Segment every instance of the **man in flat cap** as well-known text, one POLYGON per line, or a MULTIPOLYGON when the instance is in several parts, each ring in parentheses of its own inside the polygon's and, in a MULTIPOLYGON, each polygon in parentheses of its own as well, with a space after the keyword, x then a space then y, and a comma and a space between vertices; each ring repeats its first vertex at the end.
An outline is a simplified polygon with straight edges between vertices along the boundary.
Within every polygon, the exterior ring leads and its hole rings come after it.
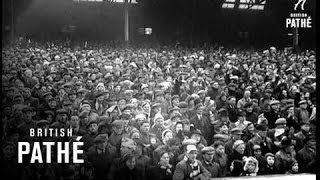
POLYGON ((112 146, 108 143, 108 135, 106 134, 98 134, 94 139, 94 145, 89 148, 87 153, 86 154, 87 158, 88 156, 88 161, 93 165, 94 169, 94 174, 95 178, 106 178, 108 174, 111 164, 113 160, 117 155, 116 150, 116 148, 112 146))
POLYGON ((86 125, 87 133, 83 136, 82 140, 84 143, 84 150, 87 151, 90 147, 94 145, 94 140, 98 134, 98 125, 96 121, 92 121, 90 122, 86 125))
POLYGON ((204 107, 201 103, 200 103, 195 106, 196 115, 190 118, 190 123, 193 124, 195 128, 200 130, 203 134, 204 137, 209 144, 211 142, 211 138, 213 134, 213 125, 210 124, 210 119, 203 113, 204 107))
POLYGON ((318 170, 315 169, 319 168, 316 166, 317 159, 316 150, 316 137, 313 133, 308 133, 306 136, 305 140, 304 138, 304 146, 301 150, 297 151, 296 159, 297 159, 299 165, 299 169, 301 173, 314 173, 318 170))
POLYGON ((183 161, 182 159, 176 166, 173 177, 173 180, 183 180, 187 179, 202 180, 209 179, 211 175, 210 173, 203 165, 200 161, 196 159, 198 151, 195 145, 192 144, 186 145, 183 161))
POLYGON ((242 133, 243 135, 242 129, 238 128, 234 127, 236 128, 231 129, 230 134, 231 132, 231 139, 226 142, 225 147, 225 153, 229 155, 230 154, 233 152, 232 145, 233 147, 234 142, 241 139, 242 133))
POLYGON ((123 121, 121 120, 115 120, 111 123, 112 127, 112 132, 109 138, 109 143, 117 149, 117 153, 118 152, 120 151, 121 141, 122 137, 123 139, 123 121))
POLYGON ((301 122, 308 122, 309 120, 310 114, 308 110, 307 109, 307 101, 305 100, 301 100, 299 103, 299 108, 296 109, 296 112, 295 112, 298 118, 298 122, 300 123, 301 122))
POLYGON ((220 167, 221 166, 217 163, 213 161, 213 158, 215 153, 215 149, 211 146, 206 146, 201 149, 202 157, 202 159, 200 160, 203 165, 211 174, 211 176, 209 177, 214 178, 219 177, 220 167))
POLYGON ((269 102, 270 110, 268 112, 264 113, 264 117, 268 120, 268 127, 271 128, 275 128, 275 121, 279 118, 281 117, 280 112, 280 102, 277 100, 272 100, 269 102))

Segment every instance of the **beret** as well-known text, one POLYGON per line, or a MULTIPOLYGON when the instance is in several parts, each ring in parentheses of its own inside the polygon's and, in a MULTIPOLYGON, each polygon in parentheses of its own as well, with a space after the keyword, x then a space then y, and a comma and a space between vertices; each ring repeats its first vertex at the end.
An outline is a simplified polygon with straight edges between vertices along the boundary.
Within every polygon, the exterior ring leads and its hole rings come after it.
POLYGON ((260 145, 256 144, 254 145, 253 146, 253 150, 261 149, 260 145))
POLYGON ((236 140, 233 145, 232 149, 236 149, 239 145, 244 144, 245 144, 243 140, 236 140))
POLYGON ((287 122, 285 118, 280 118, 276 120, 275 122, 276 126, 278 124, 286 124, 287 122))
POLYGON ((205 154, 209 154, 213 155, 215 151, 215 149, 211 146, 206 146, 208 147, 203 147, 201 150, 202 153, 205 154))

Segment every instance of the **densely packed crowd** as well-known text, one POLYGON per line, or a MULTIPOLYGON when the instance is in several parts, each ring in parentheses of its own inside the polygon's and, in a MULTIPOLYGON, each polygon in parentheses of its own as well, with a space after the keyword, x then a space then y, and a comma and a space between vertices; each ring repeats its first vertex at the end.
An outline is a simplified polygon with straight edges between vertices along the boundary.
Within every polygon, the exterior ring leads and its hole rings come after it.
MULTIPOLYGON (((287 50, 278 50, 273 47, 262 52, 249 50, 218 48, 197 49, 176 47, 149 48, 113 47, 100 45, 71 48, 64 45, 46 43, 27 46, 13 45, 2 48, 2 104, 3 144, 2 148, 4 165, 3 172, 12 179, 86 179, 131 180, 140 179, 167 180, 208 179, 218 177, 254 176, 274 174, 316 173, 315 116, 316 112, 315 51, 303 51, 299 56, 287 50), (27 158, 23 164, 17 164, 17 142, 77 141, 76 136, 81 136, 84 143, 83 164, 61 164, 57 163, 31 164, 27 158), (29 128, 73 128, 73 137, 29 137, 29 128)), ((56 154, 52 152, 52 158, 57 159, 56 154)))

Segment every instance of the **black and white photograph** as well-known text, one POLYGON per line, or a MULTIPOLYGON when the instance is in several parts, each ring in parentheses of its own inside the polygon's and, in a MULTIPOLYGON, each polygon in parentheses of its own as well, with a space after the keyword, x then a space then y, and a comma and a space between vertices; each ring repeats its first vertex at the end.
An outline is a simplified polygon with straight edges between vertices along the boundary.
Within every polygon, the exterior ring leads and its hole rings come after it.
POLYGON ((1 127, 1 179, 6 180, 226 180, 315 180, 320 174, 320 166, 317 151, 319 133, 316 109, 317 101, 316 52, 316 0, 2 0, 1 127))

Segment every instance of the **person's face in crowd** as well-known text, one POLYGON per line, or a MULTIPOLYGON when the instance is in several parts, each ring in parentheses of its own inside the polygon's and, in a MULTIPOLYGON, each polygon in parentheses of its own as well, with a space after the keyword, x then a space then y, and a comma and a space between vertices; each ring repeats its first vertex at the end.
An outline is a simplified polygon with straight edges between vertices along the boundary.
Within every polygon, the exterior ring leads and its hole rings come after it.
POLYGON ((286 96, 288 95, 286 90, 282 90, 282 94, 284 97, 288 97, 286 96))
POLYGON ((157 118, 155 122, 156 125, 159 126, 164 126, 164 119, 162 118, 157 118))
POLYGON ((213 160, 214 154, 210 154, 207 153, 203 154, 203 157, 206 162, 212 162, 213 160))
POLYGON ((27 78, 31 78, 32 76, 32 71, 30 70, 26 70, 24 73, 24 74, 27 78))
POLYGON ((191 152, 186 154, 187 158, 193 163, 196 161, 197 153, 198 152, 194 150, 192 151, 191 152))
POLYGON ((92 134, 96 134, 98 131, 98 125, 96 123, 92 123, 89 127, 89 133, 92 134))
POLYGON ((218 82, 214 82, 212 85, 213 88, 218 89, 219 87, 219 86, 218 82))
POLYGON ((306 144, 308 147, 314 149, 312 150, 316 150, 316 140, 314 139, 307 141, 306 144))
POLYGON ((128 159, 126 162, 126 166, 130 169, 128 170, 133 170, 135 168, 136 162, 135 158, 130 158, 132 159, 128 159))
POLYGON ((236 98, 230 98, 229 103, 231 105, 235 105, 236 103, 236 98))
POLYGON ((301 104, 300 105, 301 110, 302 109, 306 109, 307 108, 307 104, 305 103, 301 104))
POLYGON ((197 114, 203 114, 204 107, 199 107, 197 110, 197 114))
POLYGON ((159 113, 161 110, 161 108, 162 107, 158 106, 154 108, 154 112, 156 113, 159 113))
POLYGON ((251 123, 247 126, 247 130, 251 133, 254 133, 255 129, 254 125, 255 124, 251 123))
POLYGON ((80 122, 79 123, 79 118, 76 116, 72 116, 70 121, 70 125, 73 127, 78 127, 80 122))
POLYGON ((114 89, 116 93, 119 93, 121 90, 121 86, 118 85, 114 87, 116 88, 114 89))
POLYGON ((83 104, 82 106, 82 110, 91 111, 91 106, 88 104, 83 104))
POLYGON ((5 107, 3 111, 3 115, 8 116, 12 115, 11 114, 11 110, 12 111, 11 107, 7 107, 9 106, 5 107))
POLYGON ((70 101, 75 101, 77 97, 76 94, 70 94, 69 97, 70 101))
POLYGON ((306 92, 304 96, 306 100, 309 99, 310 99, 310 93, 308 92, 306 92))
POLYGON ((194 108, 194 100, 190 100, 189 102, 189 106, 190 108, 194 108))
POLYGON ((241 144, 239 145, 234 149, 240 154, 244 154, 245 148, 245 144, 241 144))
POLYGON ((66 92, 64 89, 60 89, 59 92, 58 90, 59 96, 65 96, 66 92))
POLYGON ((155 85, 155 81, 150 81, 149 84, 150 87, 154 88, 156 84, 155 85))
POLYGON ((97 100, 100 102, 104 100, 104 96, 101 96, 97 97, 97 100))
POLYGON ((254 156, 256 157, 260 157, 261 155, 261 149, 255 149, 254 152, 254 156))
POLYGON ((110 113, 110 117, 117 117, 119 114, 119 112, 117 108, 116 108, 110 113))
POLYGON ((88 87, 91 87, 89 88, 93 87, 93 83, 92 80, 87 80, 87 83, 86 83, 88 87))
POLYGON ((275 104, 270 107, 275 111, 278 112, 280 111, 280 104, 275 104))
POLYGON ((170 157, 168 153, 164 153, 160 158, 159 164, 166 167, 167 166, 169 165, 170 157))
POLYGON ((175 98, 172 100, 172 104, 175 106, 179 106, 178 105, 180 101, 179 98, 175 98))
POLYGON ((148 123, 143 123, 140 128, 141 132, 144 133, 148 133, 150 129, 150 124, 148 123))
POLYGON ((254 162, 250 161, 249 161, 247 165, 248 171, 249 172, 251 173, 254 172, 255 168, 256 168, 256 164, 254 162))
POLYGON ((17 81, 16 86, 19 90, 23 90, 24 89, 24 85, 21 81, 17 81))
POLYGON ((271 156, 269 156, 265 159, 267 160, 267 164, 272 167, 273 167, 273 166, 275 162, 275 158, 271 156))
POLYGON ((136 132, 132 134, 131 137, 132 140, 136 141, 140 139, 140 133, 138 132, 136 132))
POLYGON ((227 125, 222 125, 220 128, 220 133, 223 134, 228 134, 229 129, 227 125))
POLYGON ((18 143, 20 136, 20 134, 19 133, 15 133, 11 135, 8 137, 8 140, 14 143, 18 143))
POLYGON ((251 92, 249 91, 245 91, 244 93, 244 97, 245 99, 250 98, 251 94, 251 92))
POLYGON ((131 115, 131 110, 129 109, 125 109, 127 110, 124 110, 123 114, 131 115))
POLYGON ((120 99, 118 102, 118 104, 121 110, 122 109, 126 106, 126 100, 124 99, 120 99))
POLYGON ((221 155, 225 153, 225 146, 220 145, 215 149, 215 153, 221 155))
POLYGON ((15 152, 14 146, 10 145, 5 145, 7 146, 4 146, 2 153, 3 151, 3 158, 6 159, 10 159, 14 156, 14 152, 15 152))
POLYGON ((227 98, 224 94, 222 97, 221 95, 221 100, 224 101, 228 100, 227 99, 227 98))
POLYGON ((46 86, 42 86, 40 90, 42 92, 40 93, 45 93, 47 90, 46 86))
POLYGON ((31 122, 32 121, 33 113, 32 111, 28 111, 24 113, 25 121, 27 122, 31 122))
POLYGON ((307 132, 311 131, 310 130, 310 125, 306 124, 305 124, 301 126, 301 130, 307 132))
POLYGON ((298 173, 299 169, 298 163, 296 163, 291 167, 293 168, 291 168, 293 172, 298 173))
POLYGON ((104 91, 104 87, 102 86, 98 86, 97 90, 101 92, 104 91))
POLYGON ((7 89, 6 94, 8 98, 12 98, 14 94, 14 91, 12 90, 8 90, 7 89))
POLYGON ((198 144, 201 140, 201 135, 197 134, 192 134, 191 137, 191 139, 197 140, 196 141, 198 144))
POLYGON ((149 112, 150 110, 150 104, 146 103, 148 104, 146 104, 142 107, 144 111, 145 112, 149 112))
POLYGON ((46 119, 49 123, 53 122, 54 117, 50 114, 48 114, 46 118, 46 119))
POLYGON ((57 107, 57 102, 55 100, 51 100, 48 102, 48 106, 52 109, 57 107))
POLYGON ((164 141, 167 142, 168 142, 168 140, 173 138, 173 136, 172 132, 167 132, 165 136, 164 137, 164 141))
POLYGON ((175 129, 176 131, 174 132, 178 133, 179 131, 183 131, 183 124, 177 124, 175 129))
POLYGON ((253 111, 253 106, 250 106, 246 108, 246 110, 248 113, 252 113, 253 111))
POLYGON ((66 122, 68 117, 67 114, 63 113, 59 113, 61 114, 57 114, 57 120, 62 123, 65 123, 66 122))
POLYGON ((247 117, 240 115, 242 116, 238 116, 238 121, 240 122, 244 122, 246 118, 247 117))
POLYGON ((258 135, 262 137, 263 138, 265 138, 267 134, 267 130, 263 131, 259 130, 258 133, 258 135))

